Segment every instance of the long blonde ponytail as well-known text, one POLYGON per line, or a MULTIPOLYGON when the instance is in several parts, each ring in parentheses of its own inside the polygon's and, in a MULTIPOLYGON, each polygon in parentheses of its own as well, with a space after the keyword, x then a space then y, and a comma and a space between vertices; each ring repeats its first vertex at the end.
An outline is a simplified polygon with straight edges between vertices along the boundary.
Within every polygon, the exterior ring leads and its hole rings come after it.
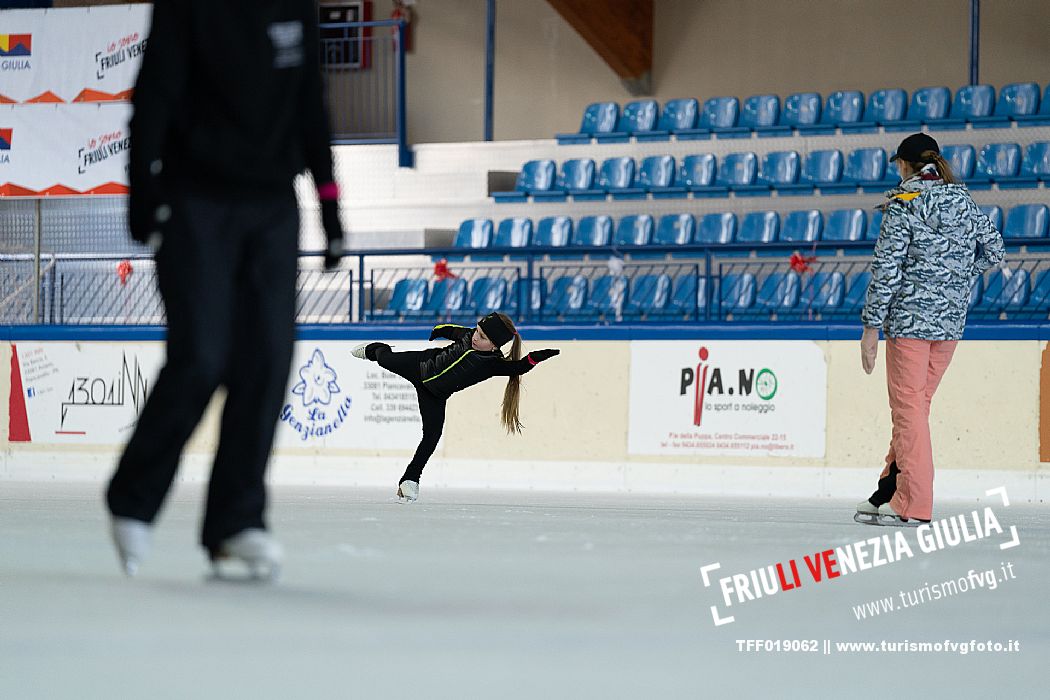
POLYGON ((918 163, 911 164, 916 173, 926 164, 934 164, 937 169, 939 174, 944 182, 951 184, 959 184, 948 161, 943 158, 939 153, 931 150, 927 150, 920 155, 921 161, 918 163))
MULTIPOLYGON (((519 418, 519 411, 520 389, 521 380, 519 375, 509 376, 504 393, 501 411, 501 423, 509 434, 521 433, 523 426, 519 418)), ((509 357, 504 360, 515 361, 521 360, 521 340, 511 319, 503 314, 496 314, 514 334, 512 341, 509 357)))

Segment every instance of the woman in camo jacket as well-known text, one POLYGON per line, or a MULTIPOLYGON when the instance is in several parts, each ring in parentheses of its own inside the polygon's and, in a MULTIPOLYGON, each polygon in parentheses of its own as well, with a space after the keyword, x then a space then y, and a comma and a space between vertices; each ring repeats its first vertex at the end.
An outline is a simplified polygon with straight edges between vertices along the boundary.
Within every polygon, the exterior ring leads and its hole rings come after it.
POLYGON ((966 188, 956 182, 948 163, 941 157, 938 143, 927 134, 920 133, 905 137, 890 162, 896 161, 903 182, 887 193, 887 200, 881 207, 885 213, 871 265, 871 278, 863 311, 862 364, 868 374, 874 369, 880 329, 886 338, 886 369, 893 428, 890 449, 874 495, 858 505, 856 520, 874 524, 915 526, 932 518, 934 470, 929 425, 930 402, 949 363, 965 325, 971 288, 976 278, 1003 260, 1004 250, 1001 234, 972 200, 966 188))

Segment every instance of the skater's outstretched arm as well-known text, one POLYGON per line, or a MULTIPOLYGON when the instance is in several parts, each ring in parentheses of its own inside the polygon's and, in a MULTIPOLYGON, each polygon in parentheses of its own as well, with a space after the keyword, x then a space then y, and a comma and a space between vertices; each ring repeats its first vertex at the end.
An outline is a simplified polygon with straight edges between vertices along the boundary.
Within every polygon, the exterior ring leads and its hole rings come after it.
POLYGON ((439 324, 434 327, 431 333, 429 340, 445 339, 455 341, 474 331, 474 327, 468 327, 455 324, 439 324))
POLYGON ((493 372, 493 376, 518 376, 526 373, 532 370, 538 363, 560 354, 560 350, 554 349, 545 349, 531 352, 517 361, 511 360, 496 363, 493 372))

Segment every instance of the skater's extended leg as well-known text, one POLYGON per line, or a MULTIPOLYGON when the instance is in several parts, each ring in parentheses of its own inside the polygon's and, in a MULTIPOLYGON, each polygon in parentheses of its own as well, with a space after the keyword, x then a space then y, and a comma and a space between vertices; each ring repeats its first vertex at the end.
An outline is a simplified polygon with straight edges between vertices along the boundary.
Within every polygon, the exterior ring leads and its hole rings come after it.
POLYGON ((295 324, 295 288, 297 261, 298 211, 294 197, 289 194, 286 198, 252 204, 242 203, 237 208, 237 218, 242 230, 229 235, 241 235, 242 247, 236 270, 237 295, 234 348, 226 373, 227 396, 223 412, 219 443, 209 484, 201 542, 207 548, 214 551, 222 542, 248 529, 263 530, 266 504, 265 475, 278 416, 284 396, 293 349, 295 324))
POLYGON ((369 354, 373 355, 377 363, 385 369, 415 384, 421 382, 421 373, 420 366, 424 355, 424 351, 414 351, 394 352, 388 345, 377 343, 369 346, 369 354))
POLYGON ((198 423, 222 377, 231 341, 233 282, 227 270, 232 249, 222 229, 224 210, 219 205, 197 197, 177 196, 172 199, 173 214, 168 232, 156 257, 158 284, 167 312, 167 358, 107 489, 107 504, 112 515, 151 523, 158 513, 174 477, 184 445, 198 423))

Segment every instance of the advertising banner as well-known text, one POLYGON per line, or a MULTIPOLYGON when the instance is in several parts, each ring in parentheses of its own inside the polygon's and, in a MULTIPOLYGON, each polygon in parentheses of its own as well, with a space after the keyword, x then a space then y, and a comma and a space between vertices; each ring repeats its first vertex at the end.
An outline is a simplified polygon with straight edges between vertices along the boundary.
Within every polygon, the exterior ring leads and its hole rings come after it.
POLYGON ((631 343, 630 392, 628 453, 640 455, 768 456, 824 457, 825 448, 827 365, 821 348, 813 341, 774 342, 770 341, 734 342, 665 341, 631 343))
POLYGON ((95 7, 39 10, 9 10, 0 14, 0 103, 44 103, 125 101, 129 98, 146 48, 152 5, 141 3, 95 7))

